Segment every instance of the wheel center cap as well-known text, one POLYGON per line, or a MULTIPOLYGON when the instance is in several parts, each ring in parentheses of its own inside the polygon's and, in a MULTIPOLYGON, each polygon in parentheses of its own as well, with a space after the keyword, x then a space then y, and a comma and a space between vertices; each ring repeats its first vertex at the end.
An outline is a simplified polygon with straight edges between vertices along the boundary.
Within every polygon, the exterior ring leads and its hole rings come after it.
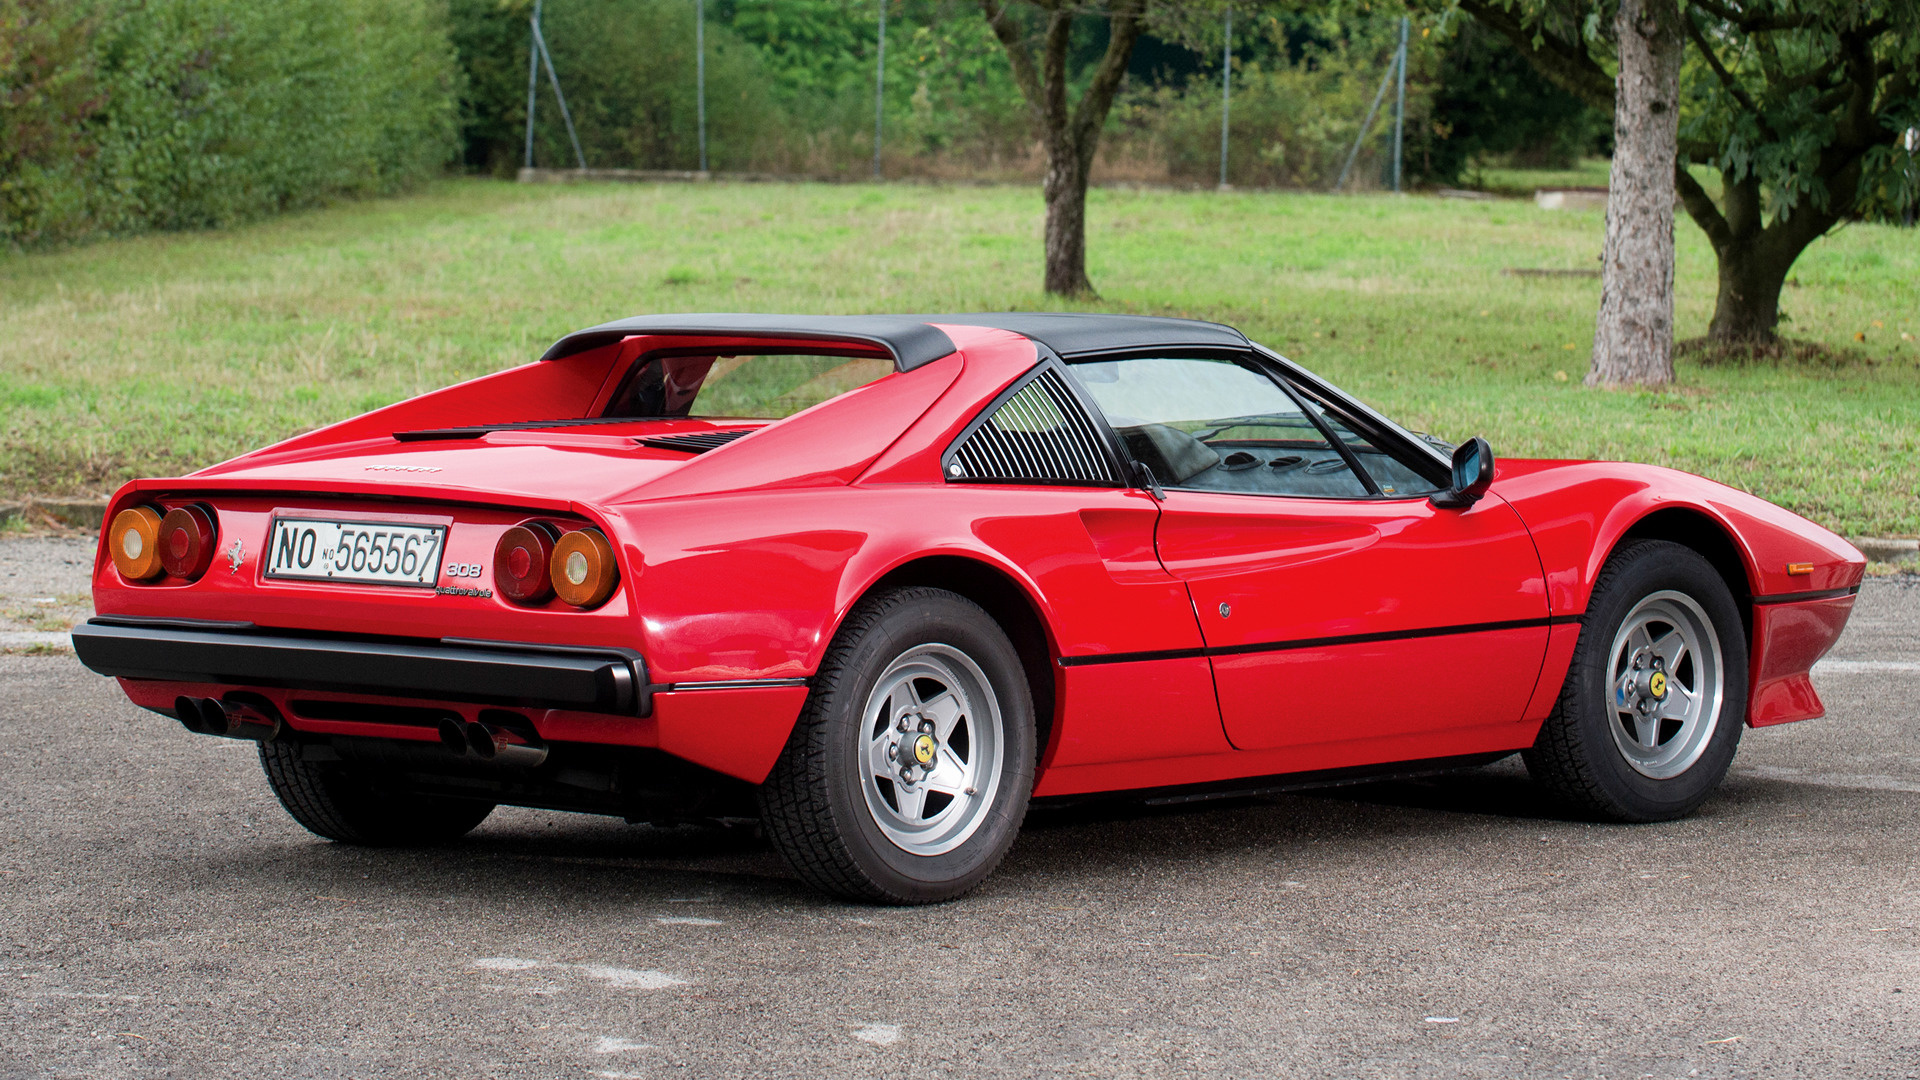
POLYGON ((935 759, 937 750, 937 743, 932 735, 922 732, 910 741, 910 750, 914 763, 922 767, 929 767, 935 759))
POLYGON ((1647 684, 1647 690, 1655 699, 1664 699, 1668 689, 1668 679, 1663 672, 1656 671, 1650 677, 1647 684))

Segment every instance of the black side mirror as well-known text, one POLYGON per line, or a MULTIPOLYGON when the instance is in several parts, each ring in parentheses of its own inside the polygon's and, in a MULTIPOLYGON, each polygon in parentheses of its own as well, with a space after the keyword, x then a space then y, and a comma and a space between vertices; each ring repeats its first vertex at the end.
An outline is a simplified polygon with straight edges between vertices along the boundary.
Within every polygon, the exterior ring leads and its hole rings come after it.
POLYGON ((1463 509, 1471 506, 1483 496, 1489 488, 1494 476, 1494 456, 1490 446, 1484 438, 1476 436, 1458 446, 1453 453, 1451 486, 1449 490, 1431 495, 1430 501, 1436 508, 1463 509))

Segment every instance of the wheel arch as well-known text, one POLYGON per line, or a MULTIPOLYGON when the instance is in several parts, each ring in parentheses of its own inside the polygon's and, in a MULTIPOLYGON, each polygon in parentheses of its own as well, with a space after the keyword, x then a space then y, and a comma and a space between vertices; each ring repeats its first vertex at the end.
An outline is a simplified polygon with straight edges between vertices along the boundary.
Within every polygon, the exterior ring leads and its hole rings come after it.
POLYGON ((1641 517, 1615 538, 1595 567, 1602 565, 1619 549, 1637 540, 1665 540, 1693 550, 1709 562, 1726 584, 1741 614, 1744 634, 1751 647, 1753 616, 1752 611, 1753 579, 1751 558, 1729 527, 1711 514, 1697 508, 1685 506, 1670 506, 1654 510, 1641 517))
POLYGON ((1030 589, 1006 570, 978 558, 952 554, 931 554, 914 557, 889 569, 862 589, 836 620, 835 636, 853 606, 866 597, 888 589, 915 586, 938 588, 961 595, 982 607, 1007 635, 1022 662, 1033 701, 1036 725, 1036 760, 1043 760, 1053 731, 1058 698, 1056 680, 1058 647, 1042 607, 1030 589))

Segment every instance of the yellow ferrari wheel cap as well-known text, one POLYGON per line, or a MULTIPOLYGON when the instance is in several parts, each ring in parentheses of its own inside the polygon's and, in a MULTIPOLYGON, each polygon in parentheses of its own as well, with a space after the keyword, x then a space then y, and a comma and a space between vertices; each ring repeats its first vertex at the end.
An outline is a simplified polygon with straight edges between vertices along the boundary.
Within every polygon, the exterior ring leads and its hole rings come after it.
POLYGON ((1662 698, 1666 696, 1668 681, 1664 673, 1656 672, 1650 677, 1648 685, 1649 692, 1656 698, 1662 698))
POLYGON ((934 760, 936 752, 936 742, 931 735, 922 733, 916 738, 912 745, 914 760, 921 765, 930 765, 934 760))

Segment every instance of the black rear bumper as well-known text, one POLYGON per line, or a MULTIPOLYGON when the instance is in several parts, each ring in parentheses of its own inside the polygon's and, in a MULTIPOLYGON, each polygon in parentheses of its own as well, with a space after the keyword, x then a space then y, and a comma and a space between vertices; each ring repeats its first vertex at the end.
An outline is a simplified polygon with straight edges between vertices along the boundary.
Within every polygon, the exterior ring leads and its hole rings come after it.
POLYGON ((85 666, 102 675, 158 680, 280 687, 454 701, 479 702, 645 716, 651 714, 651 695, 642 658, 632 650, 447 639, 388 639, 293 635, 234 624, 195 624, 185 621, 95 618, 71 631, 76 655, 85 666))

